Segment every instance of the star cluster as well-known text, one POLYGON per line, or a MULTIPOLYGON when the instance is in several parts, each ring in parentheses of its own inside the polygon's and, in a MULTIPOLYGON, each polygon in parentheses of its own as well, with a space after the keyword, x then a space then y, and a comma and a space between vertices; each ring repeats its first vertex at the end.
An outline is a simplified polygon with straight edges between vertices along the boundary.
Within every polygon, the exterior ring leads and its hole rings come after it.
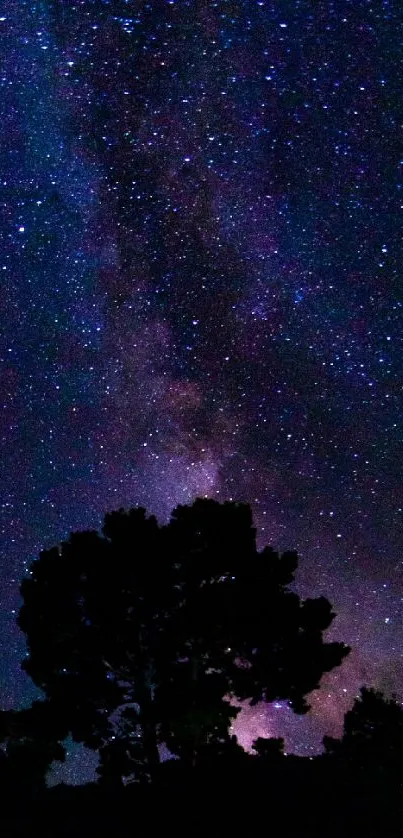
POLYGON ((338 614, 332 635, 354 645, 353 653, 340 670, 325 678, 310 716, 301 720, 281 705, 244 711, 236 729, 246 744, 262 732, 285 733, 289 750, 318 750, 322 734, 338 732, 343 713, 363 682, 398 691, 403 689, 402 622, 401 336, 402 332, 399 231, 402 203, 399 128, 402 114, 399 81, 401 10, 394 0, 71 0, 9 0, 0 18, 1 55, 0 258, 2 325, 0 347, 2 478, 1 692, 3 707, 28 701, 31 688, 18 670, 24 644, 15 626, 19 579, 40 548, 61 540, 72 528, 97 527, 105 510, 142 503, 164 520, 175 505, 202 495, 251 501, 261 543, 300 550, 298 586, 303 595, 327 594, 338 614))

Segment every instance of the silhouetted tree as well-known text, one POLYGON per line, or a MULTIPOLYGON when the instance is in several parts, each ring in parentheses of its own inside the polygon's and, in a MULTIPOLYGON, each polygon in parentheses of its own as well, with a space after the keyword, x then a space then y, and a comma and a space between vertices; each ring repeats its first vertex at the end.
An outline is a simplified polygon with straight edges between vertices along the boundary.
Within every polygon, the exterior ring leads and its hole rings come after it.
POLYGON ((303 601, 288 589, 297 567, 297 554, 286 552, 282 557, 269 548, 257 552, 249 505, 199 500, 192 505, 175 508, 168 526, 161 526, 142 509, 115 512, 106 516, 102 536, 95 532, 73 533, 68 541, 39 555, 21 586, 23 601, 18 623, 27 636, 29 655, 22 665, 52 703, 53 711, 76 740, 101 751, 101 776, 119 782, 119 776, 154 774, 159 762, 159 746, 163 741, 181 758, 193 763, 207 747, 217 750, 232 747, 228 729, 237 711, 229 704, 228 697, 253 701, 286 699, 298 713, 307 711, 306 694, 318 686, 323 673, 338 665, 349 651, 344 644, 323 642, 323 633, 335 617, 326 598, 303 601))
POLYGON ((382 692, 364 686, 360 691, 360 695, 355 701, 353 706, 345 715, 343 735, 340 741, 331 737, 324 737, 324 744, 326 753, 346 760, 354 765, 372 769, 374 765, 392 770, 398 769, 401 775, 403 759, 403 707, 396 699, 387 699, 382 692))
POLYGON ((0 712, 0 771, 2 792, 8 789, 10 793, 34 794, 46 788, 46 776, 54 760, 65 761, 65 750, 60 740, 67 736, 67 729, 62 727, 62 720, 54 715, 51 703, 47 701, 34 701, 31 707, 17 711, 11 710, 0 712))

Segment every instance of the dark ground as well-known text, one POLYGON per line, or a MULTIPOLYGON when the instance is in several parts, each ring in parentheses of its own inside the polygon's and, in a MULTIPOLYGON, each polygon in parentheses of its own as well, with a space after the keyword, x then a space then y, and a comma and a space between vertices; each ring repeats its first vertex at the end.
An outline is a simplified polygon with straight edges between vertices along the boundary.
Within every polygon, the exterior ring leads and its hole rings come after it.
POLYGON ((403 834, 403 785, 399 778, 373 768, 360 770, 319 757, 312 760, 293 757, 284 757, 268 765, 255 758, 238 766, 217 764, 181 776, 175 764, 165 767, 154 787, 128 787, 112 792, 93 784, 81 787, 57 786, 30 800, 28 792, 4 796, 0 832, 1 838, 24 838, 31 836, 46 838, 82 838, 128 838, 157 835, 222 837, 263 835, 302 838, 318 836, 325 838, 394 838, 403 834))

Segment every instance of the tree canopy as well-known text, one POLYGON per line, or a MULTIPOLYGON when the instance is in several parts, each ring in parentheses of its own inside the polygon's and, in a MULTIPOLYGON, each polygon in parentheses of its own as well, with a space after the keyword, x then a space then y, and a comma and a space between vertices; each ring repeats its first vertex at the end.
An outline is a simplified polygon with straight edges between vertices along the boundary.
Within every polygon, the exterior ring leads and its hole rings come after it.
POLYGON ((26 635, 29 653, 22 665, 52 705, 52 716, 60 720, 60 731, 68 730, 75 740, 101 751, 101 776, 118 781, 124 776, 151 777, 159 762, 159 748, 164 742, 175 755, 192 764, 210 749, 216 752, 232 746, 230 726, 238 711, 229 700, 268 701, 286 699, 297 713, 307 711, 307 694, 319 685, 322 674, 340 664, 350 649, 343 644, 325 642, 323 635, 335 616, 326 598, 301 600, 290 588, 299 561, 296 552, 277 553, 269 547, 258 551, 250 506, 199 499, 190 506, 177 506, 168 524, 161 526, 141 508, 107 514, 101 534, 94 531, 73 533, 67 541, 40 554, 21 585, 22 603, 18 623, 26 635))

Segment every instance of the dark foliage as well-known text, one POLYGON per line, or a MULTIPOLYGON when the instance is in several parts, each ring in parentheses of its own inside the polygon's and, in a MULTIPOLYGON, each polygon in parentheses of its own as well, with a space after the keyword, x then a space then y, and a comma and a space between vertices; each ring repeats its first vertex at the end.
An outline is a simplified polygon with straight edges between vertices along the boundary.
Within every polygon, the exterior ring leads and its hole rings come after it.
POLYGON ((269 761, 276 760, 284 755, 284 739, 271 737, 271 738, 258 737, 254 742, 252 747, 259 758, 269 761))

